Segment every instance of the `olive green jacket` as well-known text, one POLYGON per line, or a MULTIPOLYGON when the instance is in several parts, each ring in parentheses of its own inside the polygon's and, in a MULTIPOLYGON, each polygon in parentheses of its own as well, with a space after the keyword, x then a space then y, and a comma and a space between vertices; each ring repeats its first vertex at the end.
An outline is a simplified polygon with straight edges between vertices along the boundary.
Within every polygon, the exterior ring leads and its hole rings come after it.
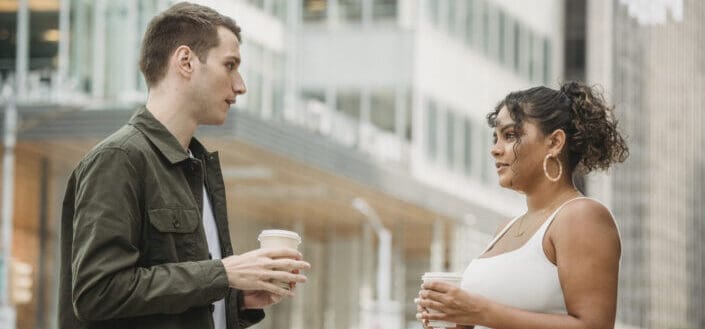
POLYGON ((226 298, 227 329, 245 328, 260 321, 264 316, 263 310, 241 310, 243 292, 229 288, 225 270, 220 260, 210 260, 202 219, 203 187, 205 183, 217 225, 223 258, 233 254, 228 225, 224 185, 217 153, 210 153, 194 138, 189 147, 194 156, 193 160, 168 130, 144 108, 140 108, 125 126, 100 143, 84 157, 70 176, 63 205, 61 224, 61 253, 59 323, 61 329, 116 328, 213 329, 212 302, 226 298))

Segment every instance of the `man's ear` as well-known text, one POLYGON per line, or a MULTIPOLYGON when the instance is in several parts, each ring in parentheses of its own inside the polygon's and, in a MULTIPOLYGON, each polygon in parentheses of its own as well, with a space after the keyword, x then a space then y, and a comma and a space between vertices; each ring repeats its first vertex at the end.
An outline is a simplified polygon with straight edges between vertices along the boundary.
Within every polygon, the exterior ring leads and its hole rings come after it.
POLYGON ((174 52, 172 56, 171 62, 177 73, 182 76, 186 78, 190 77, 194 69, 193 61, 195 57, 194 53, 188 46, 182 45, 177 48, 174 52))
POLYGON ((549 153, 555 156, 559 155, 564 150, 566 142, 567 135, 563 129, 557 129, 546 137, 545 141, 548 148, 549 153))

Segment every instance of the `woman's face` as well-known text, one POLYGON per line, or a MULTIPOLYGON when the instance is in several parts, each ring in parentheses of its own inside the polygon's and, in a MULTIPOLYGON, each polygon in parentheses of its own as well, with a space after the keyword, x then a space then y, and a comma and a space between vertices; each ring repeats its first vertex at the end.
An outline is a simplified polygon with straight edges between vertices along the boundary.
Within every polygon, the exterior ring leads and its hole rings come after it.
POLYGON ((544 142, 544 135, 533 120, 526 118, 522 120, 521 130, 515 127, 515 123, 506 107, 503 107, 497 115, 495 130, 493 134, 495 142, 491 150, 491 154, 495 161, 500 186, 513 189, 522 192, 526 192, 528 187, 533 186, 544 178, 543 167, 543 160, 548 150, 544 142))

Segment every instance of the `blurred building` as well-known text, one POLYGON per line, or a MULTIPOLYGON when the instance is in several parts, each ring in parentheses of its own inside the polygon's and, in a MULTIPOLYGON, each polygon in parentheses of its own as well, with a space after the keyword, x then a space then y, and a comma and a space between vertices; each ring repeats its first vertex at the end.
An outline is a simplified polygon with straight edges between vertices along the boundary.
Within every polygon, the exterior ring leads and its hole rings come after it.
MULTIPOLYGON (((232 236, 237 253, 258 247, 255 237, 262 228, 289 228, 304 235, 303 252, 315 267, 308 272, 309 280, 296 299, 275 306, 259 328, 372 328, 381 323, 387 328, 415 328, 413 296, 417 293, 421 274, 429 270, 461 270, 483 249, 501 220, 519 213, 524 208, 520 197, 498 188, 489 152, 491 136, 484 117, 507 92, 540 84, 556 86, 563 74, 563 1, 479 0, 294 0, 197 1, 234 18, 243 27, 243 73, 248 89, 223 127, 204 127, 196 133, 211 149, 220 151, 227 189, 232 236), (377 265, 375 249, 380 245, 369 221, 377 215, 392 234, 390 301, 380 301, 380 290, 375 290, 377 265), (364 200, 374 212, 353 207, 353 200, 364 200)), ((36 265, 36 294, 32 304, 19 307, 18 328, 51 328, 55 326, 58 241, 57 230, 66 179, 77 162, 98 141, 125 123, 135 107, 145 103, 146 89, 137 65, 141 36, 150 18, 176 1, 18 0, 0 2, 0 73, 6 84, 24 81, 15 93, 20 114, 15 166, 15 257, 36 265), (17 9, 27 3, 27 12, 17 9)))
POLYGON ((702 146, 705 136, 705 116, 702 110, 705 105, 705 53, 705 3, 696 0, 658 1, 646 6, 640 1, 619 0, 605 1, 587 0, 587 76, 590 81, 603 84, 608 96, 617 107, 617 113, 629 138, 631 156, 624 165, 616 167, 610 177, 593 186, 595 192, 608 199, 621 228, 623 246, 618 317, 624 323, 643 328, 705 328, 705 285, 702 279, 705 275, 705 209, 703 203, 705 170, 702 146))

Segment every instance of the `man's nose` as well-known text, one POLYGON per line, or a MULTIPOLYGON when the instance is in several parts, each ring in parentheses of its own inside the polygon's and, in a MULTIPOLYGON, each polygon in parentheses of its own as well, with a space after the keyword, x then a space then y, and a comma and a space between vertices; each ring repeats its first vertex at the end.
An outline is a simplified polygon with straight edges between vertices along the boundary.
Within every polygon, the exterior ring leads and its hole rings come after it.
POLYGON ((235 80, 233 86, 233 91, 234 91, 236 95, 241 95, 246 93, 247 91, 246 85, 245 85, 244 81, 240 75, 238 73, 238 75, 235 80))

